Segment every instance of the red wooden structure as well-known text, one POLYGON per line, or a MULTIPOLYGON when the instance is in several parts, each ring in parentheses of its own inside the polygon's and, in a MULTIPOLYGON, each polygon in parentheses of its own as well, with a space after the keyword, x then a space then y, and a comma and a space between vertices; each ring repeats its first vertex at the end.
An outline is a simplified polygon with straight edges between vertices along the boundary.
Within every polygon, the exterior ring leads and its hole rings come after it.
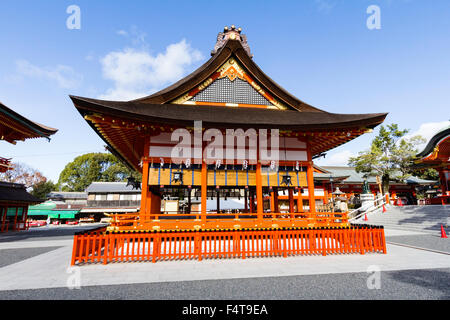
MULTIPOLYGON (((32 204, 36 204, 42 201, 30 195, 22 184, 18 184, 5 182, 0 182, 0 232, 6 232, 9 230, 24 230, 28 228, 26 222, 27 218, 28 206, 32 204)), ((11 109, 0 103, 0 143, 8 142, 15 145, 19 141, 23 141, 27 139, 38 138, 42 137, 50 140, 50 136, 56 133, 57 129, 50 128, 29 120, 11 109)), ((0 174, 14 168, 10 159, 0 157, 0 174)))
POLYGON ((105 237, 111 237, 116 232, 130 231, 151 232, 200 231, 202 235, 214 237, 218 230, 230 229, 250 237, 246 230, 257 236, 263 228, 274 229, 276 234, 285 234, 294 228, 347 228, 348 224, 346 213, 317 210, 313 175, 313 157, 368 132, 384 121, 386 114, 333 114, 314 107, 292 96, 261 71, 254 61, 245 36, 233 26, 220 33, 210 60, 191 74, 169 87, 150 96, 128 102, 108 101, 71 96, 73 103, 83 117, 108 145, 109 150, 131 168, 143 172, 141 206, 139 214, 116 215, 105 237), (214 212, 207 211, 207 197, 222 198, 231 192, 245 198, 245 209, 231 214, 225 214, 218 209, 214 212), (161 201, 166 196, 175 195, 188 199, 187 213, 161 214, 161 201), (290 212, 279 212, 278 193, 283 190, 290 195, 290 212), (293 206, 293 193, 301 194, 307 189, 307 210, 302 206, 293 206), (201 197, 200 211, 191 210, 191 197, 201 197), (271 199, 270 208, 264 208, 264 198, 271 199))
POLYGON ((167 260, 178 260, 226 258, 247 258, 276 256, 285 257, 297 255, 311 255, 346 254, 355 253, 364 254, 368 252, 386 253, 386 246, 383 227, 363 225, 359 226, 354 225, 347 227, 325 228, 252 229, 225 229, 210 231, 196 231, 192 230, 176 231, 141 231, 129 232, 125 231, 109 233, 105 228, 89 232, 80 233, 75 235, 71 264, 84 263, 97 263, 150 261, 155 262, 167 260))
POLYGON ((429 199, 429 204, 447 205, 450 204, 450 127, 448 127, 435 134, 430 140, 422 152, 417 155, 418 159, 416 162, 416 168, 435 168, 439 173, 439 178, 441 186, 441 195, 435 198, 429 199))

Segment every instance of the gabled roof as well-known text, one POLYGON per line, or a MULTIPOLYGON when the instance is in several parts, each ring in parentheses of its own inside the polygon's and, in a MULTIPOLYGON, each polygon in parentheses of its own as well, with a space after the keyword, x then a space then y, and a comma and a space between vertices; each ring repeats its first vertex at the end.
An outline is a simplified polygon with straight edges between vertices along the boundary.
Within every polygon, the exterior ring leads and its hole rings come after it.
POLYGON ((306 103, 300 100, 289 93, 264 73, 250 57, 239 40, 227 40, 224 46, 203 65, 195 71, 172 85, 160 91, 149 96, 134 100, 133 102, 153 104, 166 104, 185 94, 194 88, 206 81, 217 69, 228 61, 232 57, 239 61, 251 75, 264 89, 289 106, 299 111, 308 112, 325 112, 306 103))
POLYGON ((128 186, 126 182, 93 182, 85 189, 86 193, 136 193, 140 194, 142 190, 133 189, 132 185, 128 186))
POLYGON ((9 142, 14 144, 18 141, 20 141, 31 138, 37 138, 42 137, 50 140, 50 136, 56 133, 58 130, 32 121, 19 114, 6 106, 0 102, 0 140, 5 140, 9 142))
POLYGON ((427 144, 423 151, 416 155, 417 159, 418 157, 419 159, 414 166, 418 168, 432 166, 430 167, 447 166, 450 162, 450 126, 441 130, 432 137, 427 144))
POLYGON ((57 199, 87 199, 87 193, 85 192, 69 192, 55 191, 51 191, 47 196, 48 198, 57 199))
POLYGON ((32 204, 36 204, 44 201, 35 197, 26 191, 25 185, 14 183, 4 182, 0 182, 0 203, 11 203, 32 204))

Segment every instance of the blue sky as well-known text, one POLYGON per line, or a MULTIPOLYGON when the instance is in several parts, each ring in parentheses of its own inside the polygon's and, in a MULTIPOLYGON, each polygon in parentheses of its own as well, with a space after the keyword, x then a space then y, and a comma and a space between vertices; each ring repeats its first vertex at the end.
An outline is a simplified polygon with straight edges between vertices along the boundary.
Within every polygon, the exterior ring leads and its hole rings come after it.
MULTIPOLYGON (((0 156, 9 157, 39 170, 55 182, 64 166, 80 154, 104 150, 104 144, 77 112, 69 98, 69 94, 98 98, 125 97, 152 93, 167 86, 196 69, 209 58, 218 32, 226 25, 236 24, 246 34, 256 63, 273 79, 298 98, 314 106, 336 113, 367 113, 390 112, 385 124, 397 123, 403 128, 428 136, 434 131, 450 123, 450 0, 369 0, 255 1, 226 2, 220 1, 56 1, 52 0, 30 1, 2 1, 0 13, 0 101, 32 120, 59 129, 50 142, 43 139, 20 142, 15 146, 0 141, 0 156), (375 4, 381 8, 381 30, 369 30, 366 25, 367 7, 375 4), (66 25, 68 6, 75 4, 81 8, 81 30, 69 30, 66 25)), ((331 151, 319 164, 345 164, 347 158, 368 147, 377 130, 331 151)))

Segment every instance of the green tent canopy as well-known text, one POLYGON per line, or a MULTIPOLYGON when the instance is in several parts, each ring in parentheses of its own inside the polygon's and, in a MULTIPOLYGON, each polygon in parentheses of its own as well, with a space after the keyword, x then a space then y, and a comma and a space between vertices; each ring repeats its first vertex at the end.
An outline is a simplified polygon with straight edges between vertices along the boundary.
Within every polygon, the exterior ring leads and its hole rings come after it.
POLYGON ((62 211, 62 210, 57 212, 59 212, 59 218, 62 219, 74 219, 76 214, 80 211, 78 210, 66 210, 62 211))
POLYGON ((29 210, 28 212, 28 216, 48 216, 51 218, 58 218, 59 216, 59 214, 58 213, 51 210, 29 210))
POLYGON ((76 214, 80 211, 78 210, 55 210, 56 206, 56 204, 51 202, 46 202, 44 203, 29 207, 28 216, 47 216, 51 218, 58 219, 74 219, 76 214))
POLYGON ((29 211, 40 210, 51 210, 55 208, 56 208, 56 204, 50 201, 48 201, 37 205, 29 206, 29 211))

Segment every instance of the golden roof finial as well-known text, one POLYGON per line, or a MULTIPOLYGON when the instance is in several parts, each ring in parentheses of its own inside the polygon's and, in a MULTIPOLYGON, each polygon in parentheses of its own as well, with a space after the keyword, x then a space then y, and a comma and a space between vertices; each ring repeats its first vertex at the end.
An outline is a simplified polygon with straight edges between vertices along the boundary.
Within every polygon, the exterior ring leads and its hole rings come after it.
POLYGON ((217 37, 217 41, 215 46, 211 53, 211 55, 212 55, 216 54, 219 49, 223 47, 227 40, 239 40, 246 51, 250 57, 254 57, 253 56, 250 51, 250 49, 248 45, 246 36, 242 33, 241 35, 242 29, 241 27, 237 28, 234 24, 230 26, 232 27, 224 26, 224 31, 219 33, 217 37))

